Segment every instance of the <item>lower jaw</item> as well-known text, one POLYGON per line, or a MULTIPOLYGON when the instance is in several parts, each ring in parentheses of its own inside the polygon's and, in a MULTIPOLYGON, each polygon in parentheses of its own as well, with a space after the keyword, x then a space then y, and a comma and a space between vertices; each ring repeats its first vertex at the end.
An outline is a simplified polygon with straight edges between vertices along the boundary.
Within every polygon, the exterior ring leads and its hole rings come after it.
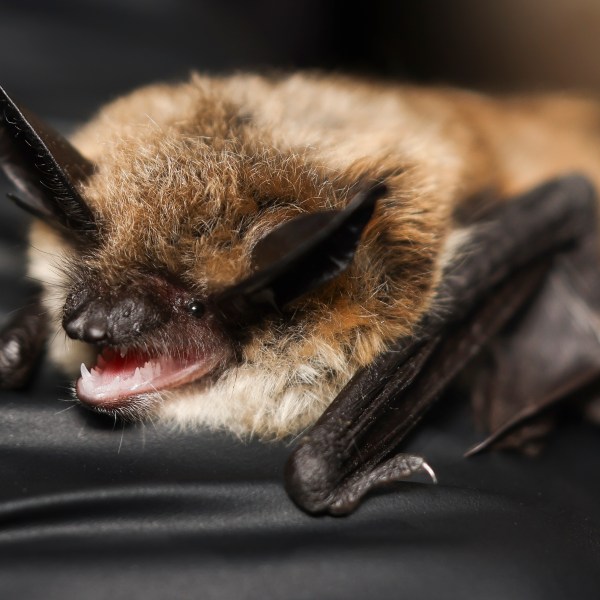
POLYGON ((154 393, 152 394, 146 394, 124 398, 118 400, 101 403, 90 403, 83 400, 76 395, 77 399, 82 406, 98 413, 116 417, 122 420, 134 422, 144 420, 151 416, 159 405, 162 400, 160 393, 154 393))

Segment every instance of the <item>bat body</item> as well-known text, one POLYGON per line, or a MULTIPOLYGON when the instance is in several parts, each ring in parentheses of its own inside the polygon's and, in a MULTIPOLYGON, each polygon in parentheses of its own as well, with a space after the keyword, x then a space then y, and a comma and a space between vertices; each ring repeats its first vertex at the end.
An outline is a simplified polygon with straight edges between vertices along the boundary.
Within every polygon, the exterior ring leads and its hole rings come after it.
MULTIPOLYGON (((447 272, 490 242, 476 243, 478 218, 548 179, 576 170, 600 185, 600 105, 584 99, 555 96, 495 99, 464 91, 375 84, 344 78, 305 74, 274 78, 251 75, 211 78, 196 76, 184 84, 146 87, 108 105, 65 146, 53 132, 45 133, 30 115, 5 98, 4 133, 0 135, 3 167, 25 196, 17 201, 38 217, 31 228, 30 275, 44 283, 41 301, 48 318, 20 317, 5 332, 3 384, 18 385, 28 370, 7 349, 15 331, 31 355, 50 333, 49 357, 69 373, 81 372, 74 387, 77 398, 89 408, 129 418, 159 418, 181 426, 204 426, 279 438, 310 427, 356 373, 372 365, 401 340, 416 339, 419 325, 446 310, 440 294, 447 272), (53 161, 33 159, 32 169, 56 179, 40 194, 34 176, 23 176, 27 145, 12 149, 22 136, 37 136, 53 161), (23 133, 26 122, 34 133, 23 133)), ((531 297, 547 273, 536 253, 521 280, 538 281, 514 306, 515 310, 531 297)), ((558 226, 548 217, 540 238, 558 226)), ((505 321, 489 327, 489 336, 495 335, 505 321)), ((528 219, 512 217, 502 227, 528 219)), ((556 248, 569 238, 556 235, 556 248)))

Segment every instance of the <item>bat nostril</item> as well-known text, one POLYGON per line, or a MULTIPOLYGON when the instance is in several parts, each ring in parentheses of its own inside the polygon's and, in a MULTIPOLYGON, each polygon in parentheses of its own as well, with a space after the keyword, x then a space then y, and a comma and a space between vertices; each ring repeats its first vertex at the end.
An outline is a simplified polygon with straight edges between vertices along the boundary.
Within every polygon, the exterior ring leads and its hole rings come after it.
POLYGON ((76 317, 77 318, 67 319, 69 320, 63 319, 63 327, 70 338, 75 339, 81 339, 81 333, 83 328, 83 324, 81 319, 76 317))
POLYGON ((106 322, 97 322, 88 324, 85 341, 96 343, 106 340, 107 336, 107 331, 106 322))
POLYGON ((63 319, 63 326, 68 336, 74 339, 96 344, 107 340, 109 336, 107 319, 105 314, 101 311, 95 310, 90 310, 90 306, 72 317, 63 319))

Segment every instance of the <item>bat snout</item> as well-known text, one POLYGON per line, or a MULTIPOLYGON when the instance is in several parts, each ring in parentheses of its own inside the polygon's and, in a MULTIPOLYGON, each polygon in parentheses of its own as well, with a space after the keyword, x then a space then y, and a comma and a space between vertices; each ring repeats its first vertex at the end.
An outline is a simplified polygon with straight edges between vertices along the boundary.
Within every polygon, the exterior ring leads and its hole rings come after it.
POLYGON ((63 327, 70 338, 97 345, 105 344, 118 345, 129 343, 140 335, 159 326, 165 322, 168 317, 160 306, 149 297, 140 295, 133 297, 129 295, 122 297, 98 297, 85 299, 72 306, 67 302, 63 314, 63 327))

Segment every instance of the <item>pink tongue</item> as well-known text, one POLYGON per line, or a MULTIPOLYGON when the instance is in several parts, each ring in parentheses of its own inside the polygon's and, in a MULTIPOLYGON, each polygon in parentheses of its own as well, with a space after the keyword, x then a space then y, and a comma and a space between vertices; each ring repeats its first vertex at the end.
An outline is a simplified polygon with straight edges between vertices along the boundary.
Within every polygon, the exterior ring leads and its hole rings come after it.
POLYGON ((77 395, 82 401, 94 404, 112 403, 116 400, 154 391, 164 388, 177 386, 199 377, 209 370, 205 360, 199 357, 195 360, 184 360, 164 356, 160 357, 151 357, 136 353, 128 354, 122 357, 112 352, 106 352, 98 358, 98 364, 89 371, 82 363, 81 368, 81 376, 76 383, 77 395))

